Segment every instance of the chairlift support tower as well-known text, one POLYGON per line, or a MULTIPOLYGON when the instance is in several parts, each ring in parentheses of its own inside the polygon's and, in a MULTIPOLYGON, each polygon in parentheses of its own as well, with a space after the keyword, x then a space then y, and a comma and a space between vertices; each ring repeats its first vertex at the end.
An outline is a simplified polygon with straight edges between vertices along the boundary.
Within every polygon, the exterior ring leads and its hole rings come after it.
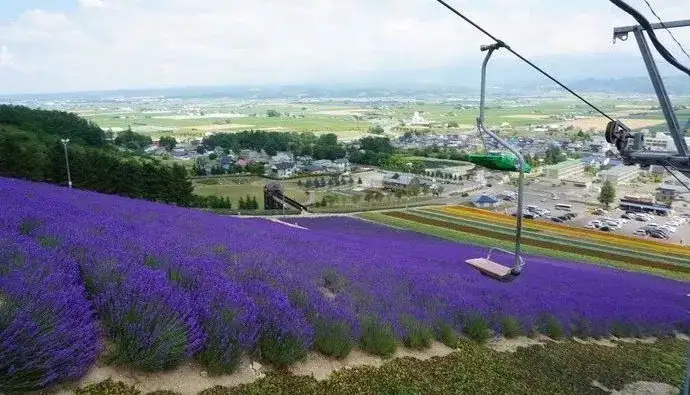
MULTIPOLYGON (((626 165, 638 164, 643 167, 653 165, 668 166, 690 177, 690 159, 689 152, 684 136, 684 132, 674 110, 662 78, 652 54, 644 33, 645 29, 640 25, 634 25, 614 28, 613 35, 614 42, 618 39, 625 42, 631 32, 635 37, 639 48, 670 133, 677 151, 653 151, 644 149, 644 137, 641 131, 633 134, 629 128, 619 121, 608 122, 606 132, 606 138, 609 143, 615 144, 623 160, 626 165)), ((652 29, 667 29, 685 27, 690 27, 690 20, 678 20, 680 21, 664 22, 651 24, 652 29)))
MULTIPOLYGON (((684 133, 667 92, 664 83, 644 34, 645 28, 640 25, 633 25, 614 28, 613 35, 614 44, 616 39, 623 41, 627 40, 629 33, 633 33, 639 47, 662 111, 676 147, 676 152, 670 151, 650 151, 644 149, 644 138, 641 132, 632 134, 629 128, 618 121, 613 121, 608 124, 606 131, 606 138, 608 142, 616 145, 626 165, 639 164, 644 167, 654 165, 669 166, 690 178, 690 159, 688 147, 685 140, 684 133)), ((650 24, 652 29, 668 29, 684 27, 690 27, 690 20, 677 20, 679 21, 663 22, 650 24)), ((682 394, 690 395, 690 343, 689 345, 685 379, 682 394)), ((690 128, 690 119, 685 126, 690 128)))

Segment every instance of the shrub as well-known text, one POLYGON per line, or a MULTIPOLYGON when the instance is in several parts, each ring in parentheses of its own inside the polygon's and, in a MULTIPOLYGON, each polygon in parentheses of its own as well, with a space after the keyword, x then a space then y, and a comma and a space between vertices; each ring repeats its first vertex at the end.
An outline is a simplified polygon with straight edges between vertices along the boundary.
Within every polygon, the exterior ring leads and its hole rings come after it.
POLYGON ((487 322, 484 317, 479 314, 469 314, 465 319, 464 326, 463 330, 466 335, 471 339, 478 342, 483 342, 489 339, 490 337, 489 327, 487 322))
POLYGON ((106 287, 93 301, 102 318, 112 344, 112 349, 106 358, 109 362, 147 371, 157 371, 173 368, 186 358, 195 354, 201 346, 202 334, 191 302, 187 294, 169 284, 165 278, 165 273, 152 271, 142 266, 127 273, 125 279, 119 286, 114 284, 106 287))
POLYGON ((582 339, 586 339, 590 337, 597 337, 593 329, 589 320, 582 318, 575 318, 571 320, 570 328, 570 332, 572 336, 577 337, 582 339))
POLYGON ((347 279, 345 277, 334 270, 329 268, 325 270, 323 275, 324 287, 332 292, 337 294, 345 288, 347 284, 347 279))
POLYGON ((406 347, 417 349, 424 349, 429 347, 433 339, 433 332, 427 325, 411 317, 407 317, 403 319, 403 323, 406 333, 403 339, 403 342, 406 347))
POLYGON ((554 340, 562 339, 564 335, 564 330, 563 325, 559 322, 557 318, 551 315, 545 315, 540 319, 539 326, 539 331, 554 340))
POLYGON ((395 336, 390 325, 382 323, 375 319, 371 318, 362 319, 362 327, 361 331, 362 335, 361 343, 364 350, 376 355, 385 356, 383 357, 391 356, 395 351, 397 347, 395 336))
POLYGON ((318 319, 314 325, 315 337, 315 349, 325 355, 339 359, 345 358, 351 352, 353 345, 352 331, 349 325, 344 322, 340 322, 324 319, 318 319))
POLYGON ((257 281, 245 283, 244 289, 254 300, 259 308, 259 324, 261 328, 259 340, 260 357, 280 367, 284 367, 305 357, 308 349, 313 346, 314 338, 313 330, 303 313, 292 305, 285 294, 274 289, 265 283, 257 281))
MULTIPOLYGON (((102 347, 100 328, 94 318, 83 287, 75 282, 76 262, 39 247, 35 242, 18 237, 13 254, 4 254, 0 246, 0 259, 14 256, 17 252, 21 253, 22 265, 0 273, 0 393, 9 393, 31 391, 54 385, 60 382, 80 379, 95 361, 102 347)), ((9 264, 3 259, 0 266, 9 264)))
POLYGON ((509 338, 514 338, 519 336, 523 333, 519 322, 516 318, 512 317, 504 317, 501 321, 502 332, 505 337, 511 339, 509 338))
POLYGON ((439 335, 438 337, 441 342, 447 346, 452 348, 456 348, 458 343, 459 339, 457 332, 453 328, 453 327, 445 323, 442 323, 439 328, 439 335))
POLYGON ((284 368, 306 357, 308 351, 303 346, 300 340, 296 336, 289 333, 281 335, 281 331, 277 329, 269 329, 262 333, 259 340, 259 346, 261 358, 273 364, 279 368, 284 368))
POLYGON ((221 277, 209 275, 202 283, 196 294, 195 304, 200 318, 200 322, 206 334, 206 339, 204 345, 197 358, 206 368, 209 373, 213 375, 234 372, 241 358, 243 349, 250 350, 255 347, 258 335, 258 309, 255 304, 244 291, 233 283, 221 277))
POLYGON ((41 226, 41 222, 39 220, 31 218, 27 218, 20 221, 19 230, 22 235, 26 235, 26 236, 30 235, 41 226))

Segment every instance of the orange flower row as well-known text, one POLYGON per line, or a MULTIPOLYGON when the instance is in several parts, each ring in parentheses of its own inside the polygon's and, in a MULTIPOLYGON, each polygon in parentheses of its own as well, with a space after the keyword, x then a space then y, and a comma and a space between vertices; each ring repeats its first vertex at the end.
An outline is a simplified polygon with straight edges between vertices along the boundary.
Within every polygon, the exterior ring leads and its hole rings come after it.
MULTIPOLYGON (((690 257, 690 248, 686 246, 681 246, 676 244, 662 243, 653 240, 643 239, 637 239, 632 237, 621 235, 599 232, 594 232, 583 229, 578 229, 561 224, 529 220, 525 220, 529 222, 529 227, 548 232, 553 232, 565 236, 570 236, 589 239, 595 241, 608 243, 619 246, 622 244, 636 249, 649 251, 655 253, 670 254, 690 257)), ((455 206, 435 210, 456 216, 472 217, 476 219, 481 219, 513 226, 515 226, 516 221, 514 217, 503 214, 480 209, 463 206, 455 206)))

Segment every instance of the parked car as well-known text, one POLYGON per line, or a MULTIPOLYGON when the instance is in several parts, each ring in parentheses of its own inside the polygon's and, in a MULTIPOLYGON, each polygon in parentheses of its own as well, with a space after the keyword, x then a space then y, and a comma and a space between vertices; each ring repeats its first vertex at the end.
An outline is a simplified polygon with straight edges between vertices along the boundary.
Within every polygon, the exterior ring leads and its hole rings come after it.
POLYGON ((648 233, 646 229, 642 228, 637 228, 633 233, 634 235, 643 236, 647 236, 648 233))

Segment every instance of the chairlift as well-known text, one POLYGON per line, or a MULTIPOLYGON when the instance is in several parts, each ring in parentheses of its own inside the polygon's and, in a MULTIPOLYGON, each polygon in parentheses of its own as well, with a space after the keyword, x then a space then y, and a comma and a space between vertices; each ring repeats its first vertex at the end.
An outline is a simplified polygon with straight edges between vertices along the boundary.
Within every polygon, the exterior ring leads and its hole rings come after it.
POLYGON ((463 159, 489 169, 503 171, 519 171, 518 192, 518 206, 516 216, 517 223, 516 228, 516 237, 515 252, 510 252, 497 248, 491 248, 486 257, 482 257, 467 259, 465 262, 474 268, 479 270, 481 274, 496 280, 507 282, 513 280, 520 275, 525 264, 521 256, 521 240, 523 209, 523 196, 524 172, 531 172, 531 167, 526 163, 521 153, 507 142, 493 132, 484 127, 484 121, 486 74, 486 67, 490 57, 495 50, 506 46, 502 41, 497 43, 480 47, 481 51, 488 51, 482 65, 479 116, 477 120, 477 128, 485 149, 485 153, 468 155, 463 159), (513 255, 513 266, 509 267, 496 262, 490 258, 493 251, 501 251, 508 254, 513 255), (484 134, 488 136, 501 146, 511 152, 496 152, 489 150, 484 134))

